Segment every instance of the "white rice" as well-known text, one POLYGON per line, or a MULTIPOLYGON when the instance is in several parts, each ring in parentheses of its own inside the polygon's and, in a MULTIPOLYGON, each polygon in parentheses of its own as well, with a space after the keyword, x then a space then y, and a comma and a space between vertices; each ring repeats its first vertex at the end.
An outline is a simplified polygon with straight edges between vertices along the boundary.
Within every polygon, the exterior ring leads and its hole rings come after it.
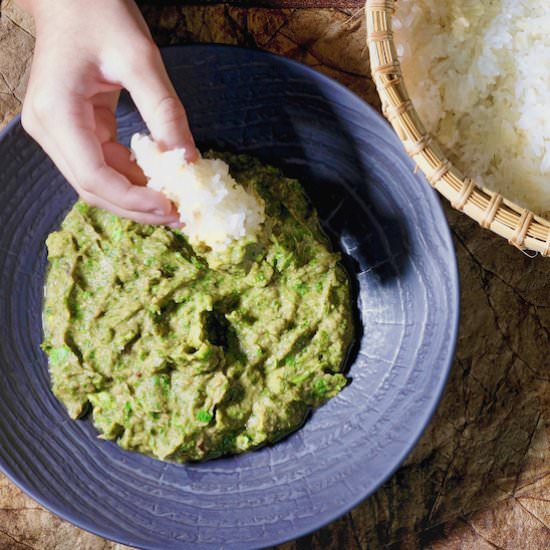
POLYGON ((541 213, 550 211, 550 35, 550 5, 547 0, 405 0, 398 0, 394 25, 395 37, 407 87, 417 109, 428 130, 436 136, 447 154, 463 172, 519 204, 541 213))
POLYGON ((148 179, 147 186, 164 194, 177 205, 184 232, 192 246, 203 244, 216 251, 223 250, 234 241, 254 236, 258 231, 265 218, 263 200, 249 193, 231 177, 227 163, 219 159, 200 159, 193 163, 189 163, 185 160, 183 148, 163 152, 148 135, 134 134, 131 140, 131 148, 136 160, 148 179))

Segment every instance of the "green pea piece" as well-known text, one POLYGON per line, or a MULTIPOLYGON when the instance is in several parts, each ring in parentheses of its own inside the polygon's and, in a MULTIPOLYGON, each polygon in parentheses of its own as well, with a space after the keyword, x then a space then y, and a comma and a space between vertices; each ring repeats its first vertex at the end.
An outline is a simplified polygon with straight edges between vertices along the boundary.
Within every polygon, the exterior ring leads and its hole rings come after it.
POLYGON ((199 422, 207 424, 213 419, 213 415, 208 411, 204 410, 198 410, 196 414, 196 418, 199 422))

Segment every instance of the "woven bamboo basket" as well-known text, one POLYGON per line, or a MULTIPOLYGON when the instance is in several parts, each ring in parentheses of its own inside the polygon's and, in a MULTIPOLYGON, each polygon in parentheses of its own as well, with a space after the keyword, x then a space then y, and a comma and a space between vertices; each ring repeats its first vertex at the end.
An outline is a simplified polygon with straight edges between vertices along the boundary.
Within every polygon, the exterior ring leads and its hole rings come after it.
POLYGON ((513 203, 501 195, 476 184, 474 180, 465 176, 449 161, 436 141, 425 129, 408 95, 397 54, 392 32, 392 19, 395 9, 395 0, 366 0, 367 40, 373 77, 381 100, 383 113, 393 126, 407 151, 433 187, 449 200, 454 208, 468 215, 482 226, 507 239, 509 243, 524 251, 529 250, 546 256, 550 256, 550 221, 536 215, 532 212, 513 203))

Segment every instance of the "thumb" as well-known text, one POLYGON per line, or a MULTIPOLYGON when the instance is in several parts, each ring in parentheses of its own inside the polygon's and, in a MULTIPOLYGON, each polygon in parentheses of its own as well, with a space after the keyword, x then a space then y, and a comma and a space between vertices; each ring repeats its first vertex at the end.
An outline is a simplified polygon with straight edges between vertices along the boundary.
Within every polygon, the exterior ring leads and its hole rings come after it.
POLYGON ((151 43, 151 52, 142 58, 139 70, 130 70, 122 84, 126 87, 144 120, 154 140, 164 149, 184 148, 186 152, 185 158, 191 162, 198 158, 198 153, 189 126, 185 110, 171 82, 158 49, 155 45, 151 43))

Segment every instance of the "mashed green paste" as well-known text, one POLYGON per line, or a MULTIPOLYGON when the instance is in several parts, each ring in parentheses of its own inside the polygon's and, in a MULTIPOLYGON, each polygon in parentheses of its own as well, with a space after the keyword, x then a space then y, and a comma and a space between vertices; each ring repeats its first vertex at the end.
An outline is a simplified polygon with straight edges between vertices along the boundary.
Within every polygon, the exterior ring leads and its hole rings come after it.
POLYGON ((300 427, 311 408, 319 406, 339 392, 347 381, 340 371, 353 335, 349 283, 346 275, 319 226, 318 219, 297 181, 283 177, 280 171, 248 156, 222 155, 238 183, 265 200, 266 220, 261 234, 231 246, 223 253, 190 248, 181 232, 159 227, 140 225, 78 202, 66 217, 60 229, 46 240, 50 265, 46 285, 43 348, 48 356, 54 394, 65 404, 72 418, 80 417, 93 408, 93 421, 105 439, 116 439, 120 447, 175 461, 201 460, 245 451, 273 441, 300 427))

